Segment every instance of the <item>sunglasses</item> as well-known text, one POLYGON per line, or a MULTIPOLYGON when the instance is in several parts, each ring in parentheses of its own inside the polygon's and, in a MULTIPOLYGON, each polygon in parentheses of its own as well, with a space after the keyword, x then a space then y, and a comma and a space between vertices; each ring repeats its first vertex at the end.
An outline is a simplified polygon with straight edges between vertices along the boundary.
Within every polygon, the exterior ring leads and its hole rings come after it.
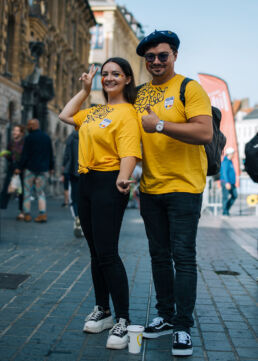
POLYGON ((166 52, 162 52, 157 54, 152 53, 148 53, 144 55, 145 58, 147 62, 154 62, 157 56, 157 58, 158 58, 160 62, 166 62, 170 54, 173 54, 171 53, 166 52))

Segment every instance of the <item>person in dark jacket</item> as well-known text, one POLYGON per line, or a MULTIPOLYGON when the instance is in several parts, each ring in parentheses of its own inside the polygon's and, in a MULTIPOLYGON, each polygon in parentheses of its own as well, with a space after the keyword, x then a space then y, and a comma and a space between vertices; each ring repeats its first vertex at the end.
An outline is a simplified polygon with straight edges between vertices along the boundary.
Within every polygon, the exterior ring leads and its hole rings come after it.
POLYGON ((47 221, 45 189, 47 178, 47 172, 53 171, 54 167, 53 153, 51 141, 50 137, 40 130, 39 121, 36 119, 30 119, 27 124, 27 128, 30 134, 26 136, 20 161, 15 173, 19 173, 24 169, 24 199, 23 206, 25 215, 24 220, 29 223, 32 219, 30 212, 31 210, 31 204, 30 197, 33 186, 35 186, 38 202, 39 215, 33 220, 40 223, 47 221))
POLYGON ((66 142, 66 144, 63 161, 63 171, 64 177, 68 177, 71 188, 70 194, 71 200, 71 208, 72 214, 74 218, 74 235, 77 237, 82 237, 83 235, 78 214, 78 188, 79 184, 78 161, 78 144, 79 140, 78 133, 75 129, 69 136, 66 142))
POLYGON ((225 154, 226 154, 222 162, 221 167, 220 174, 220 178, 222 190, 222 201, 223 215, 225 216, 229 216, 229 211, 233 204, 237 198, 237 192, 235 182, 236 184, 236 173, 233 164, 232 160, 235 150, 231 147, 227 148, 226 147, 225 154))
MULTIPOLYGON (((16 169, 21 156, 22 151, 24 143, 25 127, 19 124, 13 125, 12 134, 12 138, 7 148, 7 153, 5 156, 8 162, 7 167, 7 171, 2 190, 0 196, 0 209, 6 209, 8 205, 10 198, 10 193, 8 193, 8 188, 15 170, 16 169)), ((19 195, 19 201, 18 205, 19 209, 19 213, 16 219, 19 220, 24 220, 23 207, 23 175, 21 171, 20 175, 20 179, 22 187, 21 192, 19 195)))

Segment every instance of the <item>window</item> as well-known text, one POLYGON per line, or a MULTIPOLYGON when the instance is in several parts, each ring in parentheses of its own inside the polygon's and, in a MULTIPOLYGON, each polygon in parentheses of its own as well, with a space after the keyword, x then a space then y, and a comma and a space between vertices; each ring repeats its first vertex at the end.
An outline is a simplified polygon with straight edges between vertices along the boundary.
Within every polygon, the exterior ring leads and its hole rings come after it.
POLYGON ((100 68, 101 70, 101 64, 96 64, 94 65, 98 67, 98 70, 94 78, 93 79, 92 86, 92 90, 102 90, 101 77, 101 73, 100 68))
POLYGON ((91 49, 99 49, 103 48, 103 25, 101 24, 97 24, 96 26, 91 29, 91 49))

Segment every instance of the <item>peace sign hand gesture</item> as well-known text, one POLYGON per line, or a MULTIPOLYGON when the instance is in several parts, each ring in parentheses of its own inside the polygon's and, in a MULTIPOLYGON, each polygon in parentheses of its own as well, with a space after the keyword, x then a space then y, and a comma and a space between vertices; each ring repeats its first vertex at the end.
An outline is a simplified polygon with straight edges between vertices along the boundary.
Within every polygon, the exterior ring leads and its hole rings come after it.
POLYGON ((90 93, 92 84, 92 81, 94 77, 98 70, 98 67, 96 67, 96 69, 94 64, 92 64, 88 73, 84 72, 79 79, 82 83, 82 89, 86 91, 88 93, 90 93))

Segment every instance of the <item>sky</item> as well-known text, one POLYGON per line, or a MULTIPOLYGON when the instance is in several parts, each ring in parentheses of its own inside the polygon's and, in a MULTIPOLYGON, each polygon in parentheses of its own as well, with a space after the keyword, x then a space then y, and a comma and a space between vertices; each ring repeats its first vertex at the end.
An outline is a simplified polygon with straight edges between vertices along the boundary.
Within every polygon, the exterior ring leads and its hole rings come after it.
POLYGON ((176 72, 191 78, 198 80, 198 73, 205 73, 220 77, 227 83, 232 101, 238 99, 249 98, 249 106, 258 105, 258 0, 116 0, 117 5, 125 5, 127 9, 143 27, 146 35, 155 30, 171 30, 177 33, 181 42, 175 67, 176 72))

